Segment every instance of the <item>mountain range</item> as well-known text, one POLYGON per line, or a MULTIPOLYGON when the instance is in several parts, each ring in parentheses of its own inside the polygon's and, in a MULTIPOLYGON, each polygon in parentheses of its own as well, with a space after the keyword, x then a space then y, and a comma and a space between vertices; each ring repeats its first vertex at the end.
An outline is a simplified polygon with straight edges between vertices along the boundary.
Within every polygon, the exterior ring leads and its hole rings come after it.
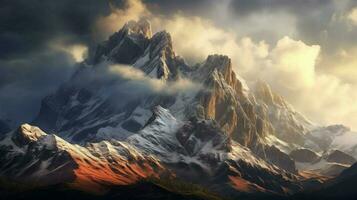
POLYGON ((279 198, 306 199, 320 195, 332 199, 357 197, 353 187, 356 174, 357 144, 357 133, 342 125, 322 126, 306 118, 262 80, 248 82, 239 76, 239 71, 234 71, 230 57, 222 55, 210 55, 203 62, 191 65, 175 53, 171 36, 166 30, 152 34, 150 22, 143 20, 128 22, 117 32, 95 48, 85 61, 78 64, 76 72, 54 92, 43 99, 38 115, 31 121, 14 128, 0 120, 0 183, 4 197, 21 199, 25 197, 37 198, 46 193, 81 198, 164 199, 184 199, 279 198), (143 192, 138 194, 135 190, 143 192))

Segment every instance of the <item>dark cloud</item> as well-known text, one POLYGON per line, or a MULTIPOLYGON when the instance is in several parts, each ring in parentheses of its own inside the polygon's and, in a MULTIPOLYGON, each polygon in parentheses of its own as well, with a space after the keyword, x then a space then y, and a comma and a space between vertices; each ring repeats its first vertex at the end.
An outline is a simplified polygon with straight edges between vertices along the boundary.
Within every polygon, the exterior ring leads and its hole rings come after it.
MULTIPOLYGON (((2 0, 0 10, 0 110, 0 114, 7 118, 12 118, 18 121, 28 121, 37 112, 41 98, 53 91, 59 86, 59 84, 68 78, 74 69, 74 60, 70 55, 51 46, 54 41, 59 40, 65 45, 80 44, 91 46, 93 41, 92 34, 92 27, 97 17, 104 15, 108 15, 110 11, 109 1, 89 0, 79 0, 75 2, 68 0, 55 1, 39 0, 2 0)), ((111 1, 115 4, 119 5, 121 1, 111 1)))
POLYGON ((38 111, 41 100, 44 96, 54 91, 57 86, 71 75, 74 69, 74 62, 66 53, 53 51, 49 51, 47 52, 35 53, 35 55, 28 55, 28 57, 21 58, 4 61, 0 61, 0 72, 1 76, 0 83, 0 114, 8 119, 12 119, 17 122, 22 122, 30 120, 38 111))
MULTIPOLYGON (((237 18, 241 21, 243 21, 251 16, 258 14, 261 16, 273 16, 278 13, 285 13, 287 17, 291 16, 295 20, 290 24, 286 24, 287 28, 294 27, 295 31, 291 34, 289 36, 297 40, 301 40, 310 45, 317 44, 321 46, 321 53, 323 61, 333 56, 343 49, 347 51, 357 45, 357 29, 351 26, 346 19, 346 15, 355 7, 357 6, 357 1, 353 0, 336 1, 330 0, 295 0, 291 1, 285 0, 232 0, 229 6, 230 13, 232 18, 237 18)), ((277 35, 274 31, 262 29, 263 30, 253 30, 256 32, 250 32, 247 34, 254 38, 255 37, 260 40, 266 40, 273 44, 284 35, 277 35)), ((316 66, 322 71, 328 66, 324 65, 322 66, 316 66)), ((272 26, 274 27, 278 21, 272 21, 272 26)), ((278 30, 282 33, 287 34, 282 30, 278 30)))
POLYGON ((84 43, 90 42, 91 32, 92 25, 97 17, 101 15, 107 15, 110 11, 109 5, 108 1, 88 0, 79 0, 75 2, 68 0, 55 1, 37 0, 6 0, 1 2, 0 15, 0 43, 2 44, 0 48, 0 59, 9 58, 13 56, 17 57, 21 54, 27 54, 44 47, 49 40, 58 37, 66 37, 73 41, 84 43))
POLYGON ((299 13, 310 12, 315 9, 320 9, 325 6, 331 4, 334 0, 295 0, 291 1, 287 0, 232 0, 230 4, 229 8, 231 8, 234 13, 240 15, 248 15, 256 12, 260 12, 265 11, 270 12, 279 10, 280 11, 286 11, 295 13, 299 13))
POLYGON ((158 12, 161 14, 171 15, 172 13, 181 12, 186 13, 184 14, 199 16, 203 16, 207 15, 207 8, 212 8, 216 6, 218 1, 214 0, 144 0, 143 2, 147 4, 150 10, 155 11, 153 12, 158 12))

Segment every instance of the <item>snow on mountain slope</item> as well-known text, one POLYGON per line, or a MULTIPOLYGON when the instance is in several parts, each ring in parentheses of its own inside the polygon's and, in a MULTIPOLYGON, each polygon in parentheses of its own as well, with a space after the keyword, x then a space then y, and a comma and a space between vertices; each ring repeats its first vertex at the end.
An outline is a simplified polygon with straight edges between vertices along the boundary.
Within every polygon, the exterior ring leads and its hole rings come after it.
POLYGON ((259 165, 273 171, 275 169, 263 161, 258 159, 246 148, 233 141, 219 129, 217 124, 213 121, 207 120, 200 120, 195 118, 191 118, 190 121, 184 122, 176 119, 168 110, 159 106, 155 108, 154 114, 147 126, 137 134, 130 136, 127 140, 127 142, 150 154, 158 155, 161 161, 169 163, 173 163, 187 160, 187 162, 196 162, 203 165, 210 164, 200 158, 200 157, 204 158, 205 154, 211 154, 218 159, 219 162, 227 159, 231 159, 235 160, 239 159, 243 159, 253 165, 259 165))
POLYGON ((288 191, 293 192, 302 189, 296 177, 257 157, 248 149, 229 139, 217 126, 213 121, 192 119, 188 122, 177 121, 165 108, 157 107, 151 119, 143 130, 136 134, 129 137, 126 142, 122 142, 114 140, 95 143, 88 143, 85 147, 69 143, 55 135, 48 135, 39 128, 24 124, 19 129, 8 134, 4 139, 0 141, 1 169, 1 176, 6 178, 24 183, 37 182, 39 186, 50 185, 60 183, 65 183, 74 188, 86 191, 100 193, 106 190, 106 186, 115 185, 128 185, 149 177, 177 176, 191 182, 198 182, 215 189, 215 191, 223 194, 228 190, 235 193, 258 191, 264 193, 273 193, 284 194, 288 191), (180 175, 183 166, 196 175, 203 173, 207 175, 198 179, 194 176, 187 179, 180 175), (238 179, 250 185, 250 191, 236 186, 238 179), (263 181, 257 177, 266 177, 272 179, 263 181))
POLYGON ((348 154, 356 158, 357 158, 357 133, 350 130, 349 128, 342 125, 332 125, 330 126, 317 128, 313 130, 308 133, 308 138, 312 141, 318 145, 316 151, 324 152, 329 151, 335 150, 339 150, 348 154))
POLYGON ((247 148, 230 139, 220 128, 218 124, 211 120, 201 120, 194 117, 187 121, 177 120, 168 110, 161 107, 156 107, 154 114, 149 123, 144 129, 133 135, 128 138, 127 142, 140 149, 148 155, 156 155, 164 163, 172 169, 182 178, 186 177, 188 181, 207 185, 209 187, 214 186, 219 192, 231 190, 242 192, 253 192, 284 193, 288 191, 292 192, 302 188, 297 182, 297 178, 289 173, 259 158, 247 148), (237 180, 243 181, 250 187, 249 191, 243 188, 237 186, 237 180), (272 177, 271 181, 268 180, 260 181, 259 176, 272 177), (286 187, 286 191, 283 191, 282 187, 286 187), (227 184, 225 187, 217 186, 227 184), (200 177, 204 174, 205 178, 200 177))
POLYGON ((110 185, 123 185, 132 184, 144 178, 154 176, 158 177, 167 171, 160 164, 158 160, 151 156, 144 156, 137 150, 126 143, 115 141, 110 142, 106 141, 98 143, 91 143, 85 147, 71 144, 55 135, 48 135, 38 128, 25 124, 17 130, 12 132, 0 142, 0 153, 1 157, 0 172, 1 177, 24 183, 35 183, 35 186, 50 185, 60 183, 66 183, 75 188, 91 192, 103 192, 110 185))

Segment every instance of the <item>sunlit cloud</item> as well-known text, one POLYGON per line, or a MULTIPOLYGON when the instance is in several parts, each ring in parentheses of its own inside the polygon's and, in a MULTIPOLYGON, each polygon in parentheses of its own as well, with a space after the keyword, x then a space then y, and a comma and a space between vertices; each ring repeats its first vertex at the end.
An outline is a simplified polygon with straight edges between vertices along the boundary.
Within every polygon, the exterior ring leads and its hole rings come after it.
POLYGON ((87 57, 88 53, 88 47, 82 44, 67 44, 64 40, 60 39, 56 39, 58 40, 51 41, 49 45, 52 49, 65 52, 66 53, 71 56, 74 61, 77 62, 82 62, 87 57))
POLYGON ((138 0, 125 0, 124 3, 125 4, 123 8, 117 8, 112 6, 112 12, 107 16, 100 17, 96 22, 95 25, 95 34, 99 34, 98 37, 106 37, 113 33, 117 31, 127 22, 131 20, 135 20, 136 21, 140 18, 146 16, 151 16, 150 12, 142 1, 138 0))
POLYGON ((148 76, 141 70, 134 68, 136 67, 125 65, 116 65, 111 65, 107 68, 111 75, 114 75, 123 80, 129 81, 124 83, 124 84, 132 86, 130 87, 130 91, 139 89, 141 91, 139 88, 144 88, 144 90, 151 93, 168 94, 176 94, 180 92, 190 92, 199 90, 202 86, 200 84, 192 82, 191 80, 181 78, 175 81, 171 81, 167 82, 161 79, 152 78, 148 76))
POLYGON ((352 9, 350 13, 349 13, 347 17, 348 19, 349 21, 350 19, 351 24, 355 25, 356 27, 357 25, 357 7, 356 7, 352 9))

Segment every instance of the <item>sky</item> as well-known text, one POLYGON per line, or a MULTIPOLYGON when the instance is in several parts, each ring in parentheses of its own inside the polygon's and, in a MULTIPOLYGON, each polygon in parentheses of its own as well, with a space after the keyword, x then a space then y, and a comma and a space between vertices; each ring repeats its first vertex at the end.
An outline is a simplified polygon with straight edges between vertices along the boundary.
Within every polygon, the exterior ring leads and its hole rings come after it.
POLYGON ((172 35, 174 48, 177 54, 183 56, 188 63, 202 62, 210 53, 227 54, 232 60, 235 72, 250 82, 260 79, 269 83, 274 90, 285 97, 295 108, 313 121, 323 124, 344 124, 357 130, 357 68, 357 1, 353 0, 178 0, 79 0, 75 1, 65 0, 58 1, 30 0, 2 0, 0 11, 0 116, 22 122, 31 120, 38 111, 42 98, 56 90, 61 83, 68 79, 75 69, 76 63, 82 61, 90 52, 97 43, 104 40, 128 21, 145 17, 150 20, 154 31, 166 30, 172 35))

